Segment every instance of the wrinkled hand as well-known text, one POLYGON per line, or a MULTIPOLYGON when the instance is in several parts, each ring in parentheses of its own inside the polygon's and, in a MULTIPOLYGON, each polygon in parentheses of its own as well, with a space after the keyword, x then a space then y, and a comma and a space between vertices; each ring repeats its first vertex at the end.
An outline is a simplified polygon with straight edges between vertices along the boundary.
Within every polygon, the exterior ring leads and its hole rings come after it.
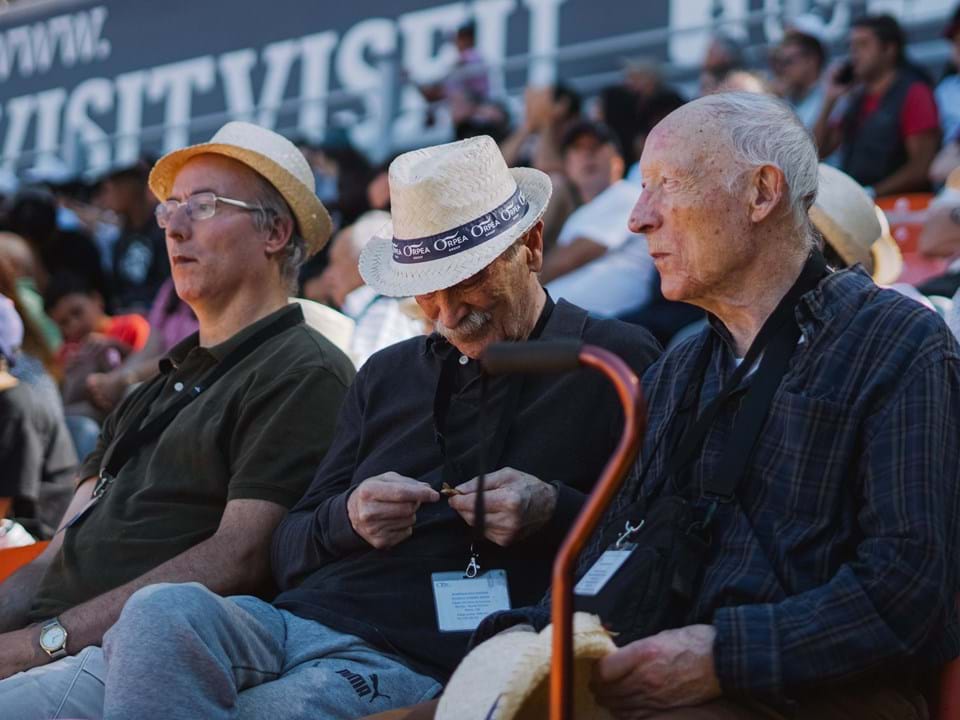
POLYGON ((356 532, 375 549, 386 549, 394 546, 411 536, 416 519, 416 513, 422 503, 438 501, 440 495, 427 484, 391 471, 361 482, 348 498, 347 506, 350 522, 356 532))
POLYGON ((20 672, 48 663, 51 659, 42 650, 39 645, 39 626, 35 625, 11 632, 0 634, 0 681, 20 672))
POLYGON ((716 630, 710 625, 694 625, 674 630, 668 630, 634 642, 600 659, 595 665, 592 686, 598 701, 621 720, 646 717, 665 709, 700 704, 720 696, 722 692, 714 669, 713 646, 716 630))
MULTIPOLYGON (((530 475, 511 468, 503 468, 485 476, 484 488, 485 528, 484 534, 487 539, 505 547, 534 533, 549 521, 555 510, 558 492, 556 488, 530 475)), ((449 497, 449 504, 472 527, 475 523, 474 513, 478 480, 475 478, 456 487, 460 494, 449 497)))

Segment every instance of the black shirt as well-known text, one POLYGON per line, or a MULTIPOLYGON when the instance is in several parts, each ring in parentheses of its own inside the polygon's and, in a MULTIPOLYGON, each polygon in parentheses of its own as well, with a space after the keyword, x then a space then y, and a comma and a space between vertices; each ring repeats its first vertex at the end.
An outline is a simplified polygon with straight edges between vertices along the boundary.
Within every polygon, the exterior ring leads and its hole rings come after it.
MULTIPOLYGON (((341 409, 336 436, 307 493, 275 532, 272 556, 274 573, 281 592, 274 604, 340 631, 354 634, 387 652, 397 654, 413 668, 444 681, 463 656, 470 633, 438 631, 430 573, 464 570, 469 558, 470 529, 444 499, 420 507, 412 537, 389 550, 375 550, 353 531, 345 508, 351 489, 364 480, 391 470, 441 488, 445 456, 435 433, 434 400, 442 365, 456 349, 437 335, 400 342, 374 355, 362 368, 341 409)), ((513 607, 536 601, 548 586, 553 556, 620 437, 622 416, 614 390, 597 372, 581 370, 565 375, 527 376, 522 382, 515 413, 499 457, 488 457, 487 471, 509 466, 559 486, 555 516, 540 532, 506 549, 485 541, 481 548, 482 567, 506 569, 513 607)), ((657 343, 645 330, 616 321, 591 318, 583 310, 561 300, 554 308, 548 299, 541 339, 578 339, 617 352, 639 375, 659 354, 657 343)), ((480 400, 479 372, 473 360, 459 367, 444 426, 444 445, 462 483, 478 473, 477 416, 480 400)), ((488 390, 487 413, 499 420, 511 378, 492 378, 488 390)))
POLYGON ((114 297, 116 307, 121 310, 146 312, 150 307, 161 285, 170 275, 169 259, 167 254, 164 233, 151 218, 144 227, 137 229, 126 229, 118 240, 113 253, 114 297))

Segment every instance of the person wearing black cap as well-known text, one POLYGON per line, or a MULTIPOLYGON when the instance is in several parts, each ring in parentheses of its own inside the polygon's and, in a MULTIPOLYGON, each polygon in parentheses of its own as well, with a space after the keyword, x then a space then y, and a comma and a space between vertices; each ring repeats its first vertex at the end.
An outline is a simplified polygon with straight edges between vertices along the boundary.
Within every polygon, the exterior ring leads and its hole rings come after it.
MULTIPOLYGON (((574 218, 610 187, 622 180, 625 167, 622 150, 615 136, 609 128, 603 124, 585 120, 574 125, 563 138, 562 147, 565 175, 571 182, 583 205, 566 220, 558 237, 556 246, 545 255, 543 269, 539 275, 544 285, 600 257, 607 251, 609 244, 579 233, 575 237, 570 235, 574 218)), ((625 229, 628 210, 621 224, 625 229)))

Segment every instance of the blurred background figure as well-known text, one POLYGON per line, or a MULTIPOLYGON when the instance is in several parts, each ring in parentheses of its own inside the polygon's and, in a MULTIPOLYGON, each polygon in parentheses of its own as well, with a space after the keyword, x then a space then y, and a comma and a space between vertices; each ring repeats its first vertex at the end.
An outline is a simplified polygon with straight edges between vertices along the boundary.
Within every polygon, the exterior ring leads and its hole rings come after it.
POLYGON ((905 51, 905 35, 898 22, 890 15, 864 16, 852 22, 849 36, 850 62, 833 69, 824 92, 824 103, 814 131, 822 160, 839 148, 841 168, 865 188, 873 196, 929 190, 928 172, 940 142, 939 116, 931 87, 925 73, 908 61, 905 51), (832 114, 840 97, 845 97, 846 107, 837 117, 832 114))
POLYGON ((79 416, 92 419, 99 424, 106 414, 94 400, 86 383, 91 374, 115 371, 131 353, 141 351, 147 343, 151 330, 148 321, 138 314, 111 316, 106 314, 102 297, 81 278, 66 272, 61 272, 51 278, 44 297, 46 311, 60 327, 64 342, 57 356, 62 375, 61 393, 67 417, 79 416))
POLYGON ((476 25, 470 21, 457 29, 452 38, 457 53, 455 61, 446 78, 437 83, 419 86, 419 88, 425 99, 432 103, 445 101, 453 124, 455 128, 470 118, 478 105, 489 99, 490 91, 489 69, 476 46, 476 25))
POLYGON ((941 122, 943 146, 931 165, 930 180, 937 187, 941 186, 953 170, 960 166, 960 6, 958 6, 944 32, 944 37, 951 43, 951 54, 941 80, 934 91, 941 122))
POLYGON ((112 265, 113 296, 101 293, 109 307, 121 312, 146 312, 163 282, 171 275, 164 237, 154 218, 156 199, 146 185, 153 158, 144 157, 133 164, 112 169, 99 179, 93 199, 94 205, 112 214, 116 219, 120 232, 113 249, 112 265))
POLYGON ((805 126, 812 129, 820 113, 825 98, 821 78, 826 62, 826 51, 821 41, 813 35, 790 29, 771 55, 771 67, 774 78, 772 86, 775 92, 791 105, 805 126))
POLYGON ((699 83, 701 96, 713 93, 732 71, 744 68, 743 48, 738 41, 723 33, 715 33, 709 42, 701 68, 699 83))
POLYGON ((11 517, 20 522, 37 538, 50 538, 72 496, 74 471, 77 458, 62 416, 36 397, 30 384, 21 381, 9 372, 17 364, 24 333, 23 324, 11 298, 0 295, 0 469, 0 517, 11 517))
POLYGON ((384 229, 391 219, 388 213, 375 210, 364 214, 354 224, 339 231, 333 240, 329 255, 329 262, 323 273, 308 283, 304 289, 305 298, 328 304, 353 320, 355 325, 348 353, 358 368, 375 352, 394 343, 422 334, 422 325, 402 309, 402 299, 380 295, 364 283, 358 268, 360 253, 373 236, 384 229))

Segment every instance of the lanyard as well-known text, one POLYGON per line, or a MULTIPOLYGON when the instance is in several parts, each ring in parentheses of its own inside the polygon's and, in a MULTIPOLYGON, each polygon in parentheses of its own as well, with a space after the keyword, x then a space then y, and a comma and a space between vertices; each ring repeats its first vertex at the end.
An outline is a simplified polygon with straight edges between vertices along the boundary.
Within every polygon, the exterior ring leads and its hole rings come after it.
MULTIPOLYGON (((476 577, 480 570, 480 549, 484 536, 484 479, 489 461, 495 463, 501 460, 513 422, 517 414, 524 383, 522 374, 499 379, 506 385, 493 435, 488 431, 487 422, 488 376, 481 372, 479 379, 480 385, 480 408, 478 426, 478 451, 479 471, 475 510, 475 519, 471 534, 470 559, 464 574, 468 578, 476 577)), ((445 435, 449 410, 457 384, 456 379, 460 356, 454 347, 443 360, 434 398, 434 422, 435 438, 443 456, 442 478, 452 488, 461 482, 460 475, 448 450, 445 435)), ((537 341, 554 309, 554 302, 547 296, 545 307, 527 341, 537 341)))
POLYGON ((232 351, 188 391, 183 393, 151 421, 141 427, 162 391, 163 384, 159 383, 156 392, 140 413, 128 425, 128 429, 109 447, 100 471, 100 476, 92 494, 97 499, 104 494, 126 463, 143 447, 158 437, 182 410, 228 372, 255 349, 282 332, 302 322, 302 313, 296 308, 291 308, 250 336, 232 351))
MULTIPOLYGON (((749 370, 762 354, 762 359, 736 419, 732 437, 718 466, 720 474, 708 479, 700 489, 700 496, 712 500, 714 510, 717 502, 729 501, 745 471, 774 394, 784 375, 800 335, 795 315, 797 305, 804 294, 814 289, 828 273, 825 259, 816 249, 807 260, 799 277, 764 324, 741 363, 721 390, 691 425, 685 426, 676 449, 672 454, 657 494, 669 483, 675 483, 697 458, 707 434, 723 406, 738 388, 749 370)), ((668 425, 685 415, 699 404, 699 395, 715 342, 712 334, 703 343, 683 397, 668 425)), ((633 500, 637 500, 645 477, 660 443, 668 433, 663 433, 656 443, 635 487, 633 500)))

